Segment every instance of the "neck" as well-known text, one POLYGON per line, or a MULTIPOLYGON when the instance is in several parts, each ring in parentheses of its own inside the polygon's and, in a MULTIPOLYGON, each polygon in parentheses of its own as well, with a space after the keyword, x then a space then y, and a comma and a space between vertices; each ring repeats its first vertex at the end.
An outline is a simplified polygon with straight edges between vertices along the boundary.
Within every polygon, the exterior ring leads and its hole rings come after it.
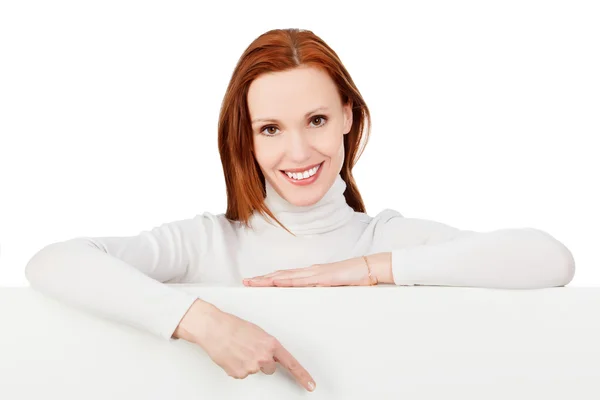
MULTIPOLYGON (((278 194, 276 190, 266 181, 266 191, 265 204, 278 220, 288 229, 295 234, 311 234, 324 233, 338 228, 348 223, 354 214, 354 210, 347 204, 344 195, 347 186, 339 173, 333 184, 321 199, 312 205, 306 206, 297 206, 290 203, 278 194)), ((283 230, 275 221, 270 222, 270 223, 283 230)))

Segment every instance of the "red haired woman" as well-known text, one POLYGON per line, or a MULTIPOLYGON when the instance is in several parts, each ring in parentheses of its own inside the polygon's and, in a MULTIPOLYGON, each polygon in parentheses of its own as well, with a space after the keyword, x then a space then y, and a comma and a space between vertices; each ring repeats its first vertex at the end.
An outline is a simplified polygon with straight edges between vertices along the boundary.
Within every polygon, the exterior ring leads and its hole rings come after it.
POLYGON ((314 379, 276 339, 257 326, 225 312, 195 296, 167 286, 162 283, 192 283, 237 284, 252 287, 278 286, 433 285, 525 289, 567 285, 574 276, 574 260, 568 248, 547 233, 534 228, 508 229, 485 232, 463 230, 435 221, 404 217, 390 208, 369 216, 351 172, 366 144, 371 125, 369 109, 336 52, 310 30, 276 29, 265 33, 251 43, 239 60, 224 97, 218 125, 218 143, 227 190, 227 208, 224 214, 203 213, 190 219, 167 223, 132 237, 83 237, 52 244, 37 252, 25 268, 31 287, 63 301, 80 305, 91 312, 143 329, 169 340, 181 338, 199 344, 231 377, 242 378, 259 371, 273 374, 276 361, 288 369, 305 388, 314 390, 314 379))

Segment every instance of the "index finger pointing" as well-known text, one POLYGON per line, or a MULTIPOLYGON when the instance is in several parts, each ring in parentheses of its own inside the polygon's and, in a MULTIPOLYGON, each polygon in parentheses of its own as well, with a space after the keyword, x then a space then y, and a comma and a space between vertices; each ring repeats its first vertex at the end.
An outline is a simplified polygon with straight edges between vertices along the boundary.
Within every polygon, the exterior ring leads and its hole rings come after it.
POLYGON ((310 391, 314 390, 316 385, 313 379, 306 369, 304 369, 296 359, 280 344, 278 348, 274 351, 274 359, 278 362, 283 366, 293 375, 297 382, 310 391))

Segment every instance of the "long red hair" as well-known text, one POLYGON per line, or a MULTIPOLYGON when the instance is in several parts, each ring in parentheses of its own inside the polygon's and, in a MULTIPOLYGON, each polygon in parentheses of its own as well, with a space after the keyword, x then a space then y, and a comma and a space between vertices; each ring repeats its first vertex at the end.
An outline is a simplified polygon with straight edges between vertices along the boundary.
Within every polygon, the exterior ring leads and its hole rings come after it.
POLYGON ((352 174, 352 169, 360 157, 367 143, 371 127, 370 112, 350 75, 335 52, 320 38, 309 30, 295 29, 275 29, 262 34, 251 43, 241 56, 233 72, 221 106, 218 127, 218 146, 226 184, 227 198, 227 209, 225 215, 228 220, 239 221, 250 228, 249 220, 255 210, 263 215, 267 215, 292 234, 271 212, 264 204, 266 193, 264 176, 255 158, 251 122, 247 102, 247 95, 251 82, 263 73, 284 71, 301 66, 308 66, 320 68, 327 73, 337 86, 343 105, 351 101, 353 122, 350 132, 344 136, 345 158, 340 174, 347 186, 344 194, 347 204, 357 212, 366 212, 364 204, 352 174))

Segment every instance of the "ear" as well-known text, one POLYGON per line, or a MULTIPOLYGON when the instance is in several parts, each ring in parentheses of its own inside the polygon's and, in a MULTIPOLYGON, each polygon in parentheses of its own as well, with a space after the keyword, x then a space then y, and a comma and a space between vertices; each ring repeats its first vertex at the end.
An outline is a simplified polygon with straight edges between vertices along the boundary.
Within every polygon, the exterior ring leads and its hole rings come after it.
POLYGON ((353 103, 349 102, 343 106, 344 122, 344 134, 346 134, 350 132, 352 126, 353 120, 352 108, 352 104, 353 103))

